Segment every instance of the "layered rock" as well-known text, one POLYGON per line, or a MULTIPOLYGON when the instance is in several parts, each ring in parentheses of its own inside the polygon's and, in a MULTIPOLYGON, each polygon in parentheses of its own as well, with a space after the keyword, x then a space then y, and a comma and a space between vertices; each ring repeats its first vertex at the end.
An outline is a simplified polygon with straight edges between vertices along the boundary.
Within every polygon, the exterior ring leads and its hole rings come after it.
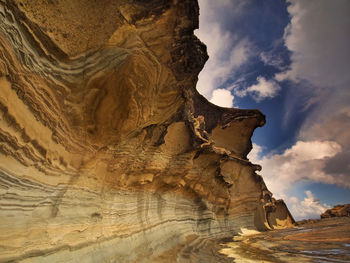
POLYGON ((100 1, 80 0, 74 1, 12 0, 0 2, 0 139, 0 242, 1 246, 0 261, 35 262, 167 262, 164 255, 173 255, 170 260, 182 262, 196 261, 185 253, 187 247, 206 247, 214 239, 235 235, 242 228, 264 230, 288 226, 294 222, 283 201, 275 201, 260 176, 254 172, 261 167, 250 163, 246 156, 251 148, 251 137, 254 129, 264 124, 266 118, 257 110, 245 110, 221 108, 211 104, 196 91, 197 76, 207 59, 206 47, 192 34, 198 26, 198 4, 193 0, 154 1, 100 1))
POLYGON ((328 209, 323 213, 320 215, 321 219, 335 217, 350 217, 350 204, 346 204, 342 205, 337 205, 330 209, 328 209))

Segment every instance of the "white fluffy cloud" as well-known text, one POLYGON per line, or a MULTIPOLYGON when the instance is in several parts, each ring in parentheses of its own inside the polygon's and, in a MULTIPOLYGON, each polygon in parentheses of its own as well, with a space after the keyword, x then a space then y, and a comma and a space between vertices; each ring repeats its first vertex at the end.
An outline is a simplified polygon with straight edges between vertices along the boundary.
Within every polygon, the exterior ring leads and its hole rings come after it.
MULTIPOLYGON (((249 1, 241 0, 225 0, 219 1, 199 0, 200 12, 200 27, 195 33, 201 41, 206 43, 209 59, 200 73, 197 85, 198 91, 206 97, 212 96, 212 92, 223 84, 231 77, 234 76, 236 71, 247 62, 254 55, 256 51, 253 45, 248 39, 236 34, 231 31, 225 30, 223 25, 225 18, 229 18, 233 23, 236 21, 243 21, 245 12, 246 5, 249 5, 249 1)), ((228 91, 234 89, 235 95, 242 97, 250 95, 258 102, 266 98, 271 98, 277 96, 280 87, 274 79, 268 80, 261 76, 257 78, 257 83, 249 87, 227 87, 228 91)), ((260 57, 268 64, 281 64, 281 59, 271 54, 263 53, 260 57)))
POLYGON ((262 169, 261 173, 268 188, 272 192, 276 198, 281 198, 285 200, 293 215, 298 219, 305 218, 316 217, 330 206, 322 204, 314 198, 310 191, 306 192, 307 197, 301 201, 295 197, 289 197, 289 191, 295 183, 304 182, 319 182, 329 184, 337 184, 341 186, 350 188, 350 183, 346 177, 340 177, 334 174, 326 172, 324 168, 329 160, 341 152, 341 147, 338 143, 331 141, 298 141, 295 145, 280 154, 271 154, 259 159, 259 154, 263 148, 259 145, 253 144, 253 149, 248 157, 252 162, 262 165, 262 169))
POLYGON ((249 153, 248 156, 247 156, 250 161, 251 162, 255 164, 259 164, 261 160, 260 156, 262 151, 263 151, 263 147, 257 144, 253 143, 253 145, 252 149, 249 153))
POLYGON ((212 93, 212 97, 210 100, 210 102, 214 104, 223 107, 233 108, 233 103, 234 97, 231 93, 231 92, 225 89, 215 89, 212 93))
POLYGON ((305 191, 306 196, 303 200, 299 200, 298 198, 293 196, 285 200, 288 204, 291 212, 294 217, 298 220, 303 219, 316 218, 320 218, 320 214, 321 214, 331 207, 327 204, 322 204, 319 200, 314 197, 313 193, 309 190, 305 191))
POLYGON ((262 169, 261 173, 269 190, 278 198, 287 198, 289 190, 295 182, 318 182, 330 184, 336 184, 350 188, 350 182, 343 177, 339 177, 333 174, 329 174, 324 171, 324 168, 328 160, 332 157, 341 152, 341 147, 338 143, 331 141, 298 141, 295 145, 280 154, 273 154, 267 155, 260 159, 258 157, 258 152, 262 148, 253 143, 253 151, 247 157, 254 163, 262 164, 262 169))
POLYGON ((278 83, 271 79, 272 80, 267 80, 263 77, 259 76, 257 79, 257 83, 247 88, 242 90, 236 89, 235 91, 235 95, 242 97, 246 96, 247 94, 251 94, 252 97, 258 102, 266 98, 271 98, 275 97, 278 93, 279 90, 281 89, 278 83))
POLYGON ((231 13, 232 19, 238 19, 241 14, 241 11, 244 5, 244 1, 234 0, 236 1, 221 1, 199 0, 200 12, 200 28, 194 32, 200 40, 206 44, 209 57, 209 59, 202 70, 199 75, 199 80, 197 84, 197 90, 207 98, 212 95, 213 90, 217 88, 221 85, 242 65, 246 62, 251 54, 251 45, 248 39, 242 38, 223 28, 222 24, 222 16, 225 12, 225 10, 233 10, 234 14, 231 13))

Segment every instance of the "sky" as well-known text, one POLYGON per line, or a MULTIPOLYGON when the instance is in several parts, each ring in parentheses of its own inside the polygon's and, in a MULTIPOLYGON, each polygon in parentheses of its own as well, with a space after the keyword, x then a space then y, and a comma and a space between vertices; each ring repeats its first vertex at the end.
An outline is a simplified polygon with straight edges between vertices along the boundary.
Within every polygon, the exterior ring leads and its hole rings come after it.
POLYGON ((198 91, 214 104, 225 107, 248 108, 256 108, 266 115, 267 122, 265 126, 256 130, 252 139, 254 147, 248 157, 252 162, 262 165, 262 175, 268 188, 276 199, 284 199, 293 216, 297 219, 318 218, 325 210, 338 204, 350 203, 350 14, 350 0, 216 0, 199 0, 200 12, 200 20, 199 29, 194 32, 200 40, 207 45, 209 59, 200 74, 197 86, 198 91))

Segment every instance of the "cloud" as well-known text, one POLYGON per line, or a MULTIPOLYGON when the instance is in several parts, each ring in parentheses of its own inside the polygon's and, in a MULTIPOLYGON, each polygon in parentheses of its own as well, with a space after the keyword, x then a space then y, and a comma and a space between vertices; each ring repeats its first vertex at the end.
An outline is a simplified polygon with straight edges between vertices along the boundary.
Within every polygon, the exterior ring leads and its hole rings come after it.
MULTIPOLYGON (((335 105, 332 108, 330 104, 336 104, 337 103, 330 100, 324 102, 324 109, 320 108, 317 112, 314 112, 311 116, 312 118, 308 119, 304 124, 300 132, 299 137, 305 140, 309 140, 316 137, 322 140, 335 140, 344 147, 348 149, 350 148, 350 106, 345 105, 341 102, 337 102, 341 105, 339 110, 335 105)), ((347 99, 347 95, 343 93, 342 92, 343 96, 347 99)))
MULTIPOLYGON (((288 127, 288 116, 298 111, 308 110, 307 115, 301 127, 295 145, 280 154, 271 154, 259 160, 263 167, 262 173, 269 188, 278 197, 285 198, 288 205, 288 189, 292 187, 298 182, 318 182, 350 188, 350 109, 349 105, 350 95, 350 76, 348 72, 350 67, 350 35, 347 31, 350 27, 350 2, 346 0, 333 1, 321 0, 302 1, 298 0, 289 0, 288 11, 291 17, 291 21, 285 29, 284 39, 286 47, 291 51, 291 64, 289 69, 275 76, 276 81, 289 80, 292 84, 286 100, 285 119, 285 126, 288 127)), ((325 205, 316 205, 310 195, 290 209, 301 215, 306 205, 313 206, 315 211, 325 205)), ((268 62, 270 57, 262 58, 268 62)))
MULTIPOLYGON (((285 29, 284 37, 285 45, 291 53, 291 62, 290 69, 276 75, 276 81, 290 80, 294 82, 291 93, 296 94, 287 98, 286 105, 288 105, 286 112, 286 121, 293 110, 297 110, 301 108, 309 109, 312 105, 314 109, 308 116, 301 130, 301 134, 300 138, 310 140, 319 139, 315 132, 315 125, 324 131, 326 130, 321 127, 326 125, 341 112, 348 108, 348 103, 350 99, 350 76, 349 72, 350 64, 350 34, 348 33, 350 26, 350 1, 346 0, 329 1, 327 0, 310 0, 306 1, 294 0, 289 0, 288 11, 292 19, 285 29), (302 100, 304 105, 299 105, 302 100), (293 99, 298 96, 297 100, 293 99)), ((342 123, 337 123, 336 130, 345 130, 348 126, 349 120, 342 123)), ((334 135, 321 137, 334 140, 343 145, 329 128, 328 131, 334 135)), ((347 145, 350 145, 349 139, 347 145)))
POLYGON ((252 150, 249 152, 248 156, 247 156, 250 161, 251 162, 255 164, 258 164, 261 160, 260 156, 262 151, 263 151, 263 147, 254 143, 253 144, 252 150))
POLYGON ((289 190, 296 182, 317 182, 329 184, 336 184, 340 186, 350 188, 350 182, 347 177, 343 177, 333 173, 328 173, 324 170, 329 160, 341 152, 341 146, 337 143, 333 141, 299 141, 290 148, 286 149, 283 153, 270 154, 260 158, 258 156, 261 147, 253 143, 253 151, 247 157, 254 163, 262 164, 262 169, 261 173, 267 186, 276 198, 287 199, 289 190))
POLYGON ((231 32, 225 29, 222 23, 224 21, 223 16, 228 16, 232 19, 238 19, 243 14, 242 10, 244 6, 244 1, 219 1, 199 0, 200 10, 200 28, 194 32, 200 40, 207 45, 207 50, 209 55, 209 59, 200 73, 197 85, 198 91, 206 97, 210 97, 214 89, 219 87, 241 66, 246 63, 252 52, 251 44, 249 40, 231 32), (227 9, 231 11, 231 13, 227 13, 227 9))
POLYGON ((261 52, 259 56, 260 60, 266 65, 272 66, 279 69, 283 70, 286 66, 286 63, 282 56, 276 54, 275 51, 276 50, 272 50, 275 52, 269 51, 271 52, 261 52))
MULTIPOLYGON (((232 28, 227 28, 227 20, 232 25, 239 25, 245 19, 246 7, 249 6, 249 1, 239 0, 211 1, 209 0, 199 0, 200 11, 200 15, 199 19, 200 23, 199 29, 195 33, 199 39, 207 45, 207 50, 209 55, 209 59, 200 73, 197 88, 199 92, 207 98, 211 96, 213 91, 221 87, 229 79, 236 78, 235 83, 226 89, 233 90, 236 95, 242 97, 250 95, 258 102, 264 99, 275 97, 280 89, 280 87, 276 81, 272 79, 268 80, 261 76, 257 78, 257 83, 249 87, 239 87, 236 73, 245 65, 249 62, 250 58, 258 55, 257 49, 247 37, 241 32, 232 28)), ((282 68, 283 59, 271 53, 260 53, 261 60, 267 64, 282 68)))
POLYGON ((336 174, 327 172, 325 168, 330 160, 341 153, 341 146, 337 143, 333 141, 298 141, 295 145, 281 153, 271 154, 260 158, 259 156, 263 148, 253 143, 253 149, 248 156, 251 162, 262 165, 262 169, 261 173, 268 188, 272 192, 277 199, 282 198, 287 204, 292 214, 296 219, 309 218, 316 218, 327 209, 330 208, 328 204, 321 204, 319 200, 315 199, 311 191, 306 191, 306 199, 300 200, 296 197, 290 197, 290 191, 296 183, 311 182, 319 182, 329 184, 336 184, 340 186, 350 188, 350 182, 349 178, 343 177, 336 174))
MULTIPOLYGON (((306 140, 310 140, 317 137, 320 140, 330 140, 335 141, 342 146, 342 150, 325 162, 324 172, 345 181, 350 181, 350 131, 350 107, 340 103, 337 105, 341 105, 340 109, 336 110, 336 102, 331 100, 323 102, 324 108, 319 109, 317 113, 312 114, 308 120, 304 124, 300 131, 299 138, 306 140)), ((344 97, 346 97, 343 92, 344 97)))
POLYGON ((219 106, 224 107, 232 108, 233 107, 233 103, 234 97, 231 93, 231 92, 225 89, 215 89, 212 93, 212 97, 210 100, 210 102, 219 106))
POLYGON ((292 61, 291 69, 279 75, 279 79, 290 79, 295 81, 306 80, 316 87, 337 87, 349 84, 350 80, 349 68, 350 54, 350 36, 349 32, 350 24, 350 1, 346 0, 328 1, 330 0, 310 0, 306 1, 294 0, 289 0, 288 11, 291 17, 291 22, 285 29, 285 44, 292 53, 291 57, 292 61))
POLYGON ((207 45, 210 58, 200 74, 197 88, 205 97, 211 97, 213 102, 228 105, 232 103, 232 98, 225 100, 225 93, 221 86, 230 78, 236 78, 230 88, 235 97, 251 96, 258 102, 278 95, 282 85, 286 92, 284 114, 284 128, 296 129, 288 126, 292 117, 303 112, 305 116, 295 144, 281 153, 272 153, 260 158, 262 147, 255 145, 249 157, 253 162, 263 165, 262 174, 267 185, 277 198, 284 198, 295 213, 303 216, 302 211, 307 211, 306 215, 319 214, 321 207, 327 207, 315 199, 310 191, 303 200, 288 197, 290 189, 300 182, 317 182, 337 185, 350 188, 350 165, 348 161, 350 156, 350 110, 349 106, 350 96, 350 75, 348 71, 350 67, 350 35, 347 30, 350 26, 350 1, 346 0, 329 1, 325 0, 289 0, 288 10, 291 20, 285 30, 283 40, 291 55, 290 60, 283 53, 278 54, 271 50, 260 54, 260 59, 265 65, 272 66, 283 72, 279 73, 272 78, 258 77, 255 84, 243 87, 247 81, 238 79, 236 74, 256 55, 259 48, 252 45, 254 38, 248 39, 225 29, 222 20, 227 22, 229 14, 235 25, 244 20, 245 4, 250 1, 231 0, 220 1, 200 0, 200 30, 195 33, 207 45), (291 60, 290 66, 285 66, 291 60))
POLYGON ((242 97, 247 96, 245 95, 249 94, 258 102, 266 98, 272 98, 276 96, 281 88, 280 87, 278 83, 277 83, 273 80, 267 80, 263 77, 259 76, 257 79, 257 84, 255 84, 247 88, 243 89, 235 89, 235 95, 242 97))
POLYGON ((307 190, 306 192, 305 190, 306 197, 302 200, 301 201, 296 197, 293 196, 285 200, 288 204, 290 210, 293 216, 298 220, 302 219, 315 218, 320 218, 320 214, 321 214, 331 207, 327 204, 322 204, 319 200, 314 197, 313 193, 309 190, 307 190))

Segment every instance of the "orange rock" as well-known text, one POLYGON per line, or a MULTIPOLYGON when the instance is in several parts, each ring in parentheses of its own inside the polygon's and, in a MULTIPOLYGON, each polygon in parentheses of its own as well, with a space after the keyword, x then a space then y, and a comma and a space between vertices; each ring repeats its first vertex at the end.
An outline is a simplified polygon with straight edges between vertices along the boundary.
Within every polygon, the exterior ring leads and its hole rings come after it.
POLYGON ((0 261, 39 262, 143 262, 167 251, 197 237, 198 241, 203 239, 232 236, 243 228, 263 230, 290 226, 294 222, 284 203, 273 199, 260 176, 254 172, 260 167, 251 163, 246 157, 251 148, 251 137, 254 129, 265 124, 265 117, 259 111, 221 108, 210 103, 195 90, 199 72, 208 58, 205 45, 192 33, 198 26, 198 5, 196 1, 109 1, 78 0, 74 1, 10 0, 0 2, 0 197, 0 261))
POLYGON ((327 210, 322 214, 320 215, 321 219, 325 218, 336 217, 350 217, 350 204, 346 204, 344 205, 337 205, 332 208, 327 210))

